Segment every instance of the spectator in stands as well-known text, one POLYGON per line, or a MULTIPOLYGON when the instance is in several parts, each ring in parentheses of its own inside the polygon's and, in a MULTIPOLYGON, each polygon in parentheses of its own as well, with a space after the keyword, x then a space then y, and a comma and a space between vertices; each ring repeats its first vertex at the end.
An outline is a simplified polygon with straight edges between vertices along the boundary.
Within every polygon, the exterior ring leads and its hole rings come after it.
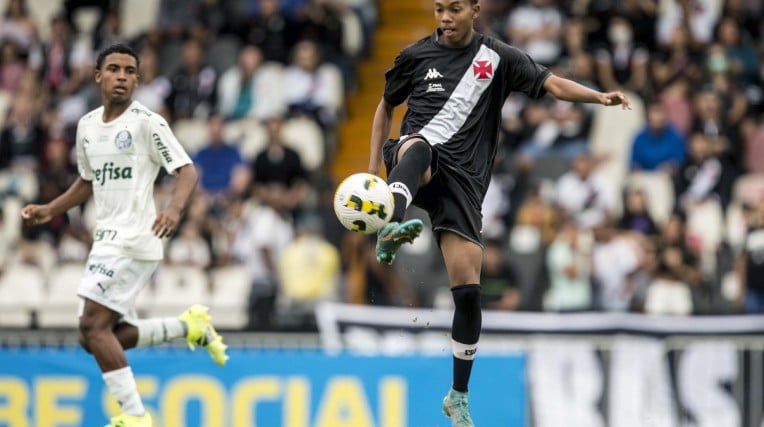
POLYGON ((700 47, 710 42, 713 37, 713 32, 721 14, 723 1, 718 0, 671 0, 665 2, 665 7, 660 8, 658 14, 656 40, 660 46, 668 45, 675 29, 681 26, 687 30, 691 46, 700 47))
POLYGON ((529 226, 538 230, 542 242, 545 246, 551 243, 555 238, 558 224, 566 215, 555 208, 549 200, 555 197, 545 197, 543 186, 539 183, 532 183, 525 196, 518 207, 515 222, 515 226, 529 226))
POLYGON ((217 95, 216 91, 217 79, 217 73, 213 67, 204 63, 204 47, 198 39, 190 38, 184 42, 182 50, 182 61, 180 66, 170 78, 172 89, 167 102, 170 114, 173 120, 189 118, 201 118, 205 119, 214 112, 217 104, 217 95))
POLYGON ((141 79, 140 84, 136 89, 134 98, 148 108, 160 114, 167 119, 169 119, 169 113, 167 108, 166 101, 170 94, 172 89, 169 79, 165 76, 159 73, 158 53, 153 47, 146 45, 140 50, 141 70, 141 79))
POLYGON ((18 47, 20 52, 25 56, 32 54, 39 42, 39 31, 37 23, 30 14, 28 4, 26 0, 9 0, 6 7, 0 26, 0 41, 9 41, 13 43, 18 47))
POLYGON ((73 36, 71 28, 62 14, 56 14, 50 20, 50 38, 42 43, 40 51, 42 55, 37 63, 30 64, 33 69, 37 70, 45 88, 50 91, 54 102, 59 102, 61 97, 71 94, 75 89, 81 85, 81 80, 88 77, 76 71, 85 66, 89 66, 92 54, 87 43, 73 36))
POLYGON ((648 236, 656 236, 658 233, 658 228, 654 220, 647 207, 647 199, 646 190, 641 187, 632 185, 626 188, 624 192, 624 211, 618 222, 618 227, 620 230, 636 232, 648 236))
POLYGON ((6 91, 13 94, 17 91, 21 77, 27 70, 28 63, 23 57, 17 46, 12 42, 7 40, 0 42, 0 91, 6 91))
POLYGON ((505 256, 504 240, 499 238, 487 238, 484 242, 484 246, 480 278, 481 288, 481 305, 487 309, 507 311, 514 311, 520 307, 522 295, 513 266, 505 256))
POLYGON ((592 243, 590 233, 580 230, 574 221, 567 219, 561 222, 554 239, 547 249, 545 262, 549 275, 550 287, 545 297, 544 308, 549 311, 565 312, 589 310, 593 308, 593 295, 591 279, 591 257, 592 243))
POLYGON ((324 128, 332 129, 337 123, 344 100, 344 96, 341 75, 336 66, 323 60, 317 44, 311 41, 301 41, 293 49, 291 64, 286 68, 284 77, 285 99, 291 115, 295 116, 307 116, 315 120, 324 128))
POLYGON ((411 306, 418 305, 415 294, 411 288, 406 277, 397 266, 380 263, 376 261, 375 244, 373 237, 357 233, 347 232, 341 249, 342 257, 346 263, 347 301, 350 303, 382 306, 411 306))
POLYGON ((596 53, 598 81, 600 86, 607 90, 626 90, 638 93, 644 96, 649 89, 647 82, 648 73, 649 53, 645 47, 638 45, 634 38, 634 30, 631 23, 624 17, 616 15, 611 18, 608 24, 607 41, 598 48, 596 53))
POLYGON ((194 163, 198 168, 200 175, 200 186, 202 190, 212 197, 214 202, 223 202, 227 196, 243 193, 250 177, 248 168, 242 158, 237 146, 226 141, 223 134, 224 121, 220 116, 212 116, 208 121, 208 143, 193 156, 194 163))
POLYGON ((673 175, 682 164, 687 156, 684 139, 669 121, 663 104, 657 101, 648 102, 646 110, 646 124, 635 136, 631 147, 630 169, 634 170, 655 171, 660 170, 673 175))
POLYGON ((200 232, 200 224, 193 221, 186 220, 181 225, 178 235, 171 240, 168 245, 168 263, 174 265, 189 266, 201 269, 205 269, 211 265, 212 259, 212 255, 208 243, 202 236, 200 232))
POLYGON ((259 120, 286 113, 286 108, 284 98, 284 84, 281 73, 272 67, 264 66, 261 50, 256 45, 244 45, 239 54, 238 63, 224 72, 218 81, 217 88, 219 98, 218 111, 225 119, 232 120, 246 118, 254 118, 259 120))
POLYGON ((597 160, 590 152, 585 152, 575 157, 572 161, 570 170, 561 176, 556 183, 555 200, 557 205, 575 220, 581 228, 590 229, 610 213, 615 205, 617 190, 612 182, 596 172, 597 160))
POLYGON ((646 314, 663 315, 689 315, 693 313, 693 299, 690 284, 685 280, 688 274, 685 270, 686 266, 683 261, 681 248, 673 246, 662 247, 658 255, 658 265, 653 277, 646 291, 644 310, 646 314))
POLYGON ((731 196, 731 178, 728 171, 724 170, 722 164, 714 154, 712 144, 708 137, 701 133, 695 133, 690 136, 688 144, 689 155, 675 176, 674 185, 676 200, 674 205, 685 211, 692 208, 692 206, 710 200, 718 202, 722 208, 727 206, 731 196))
POLYGON ((275 302, 280 280, 278 273, 278 262, 283 252, 294 239, 293 224, 284 192, 284 187, 276 183, 270 183, 261 187, 258 198, 259 206, 247 212, 242 226, 233 237, 232 254, 237 262, 246 266, 250 275, 251 289, 249 297, 249 310, 250 316, 248 330, 266 330, 274 327, 275 302))
POLYGON ((600 310, 625 312, 641 305, 639 301, 646 285, 642 279, 641 270, 644 266, 646 261, 643 242, 637 234, 619 233, 611 219, 603 219, 592 228, 595 242, 592 251, 592 278, 596 294, 596 305, 600 310))
POLYGON ((660 49, 651 56, 651 72, 653 84, 657 90, 660 90, 677 78, 684 77, 692 79, 695 83, 700 77, 701 69, 699 62, 701 55, 700 49, 696 46, 691 46, 688 31, 684 26, 678 26, 672 30, 668 43, 660 46, 660 49))
POLYGON ((743 143, 743 147, 744 173, 750 173, 760 174, 764 173, 764 117, 756 118, 748 117, 741 122, 739 133, 743 143))
POLYGON ((279 117, 271 117, 266 120, 267 138, 268 142, 266 148, 255 157, 251 169, 253 180, 253 192, 258 197, 262 197, 262 192, 268 190, 271 184, 277 184, 285 190, 285 201, 291 211, 295 211, 302 201, 307 189, 308 175, 302 164, 299 154, 291 148, 286 146, 281 135, 283 120, 279 117))
POLYGON ((656 95, 656 100, 661 103, 668 122, 684 139, 691 131, 692 125, 694 118, 693 112, 691 86, 692 82, 688 77, 682 76, 676 78, 672 81, 656 95))
POLYGON ((38 113, 35 109, 34 100, 27 96, 18 96, 13 99, 8 117, 0 134, 0 169, 12 167, 22 167, 36 170, 42 157, 45 134, 38 113))
POLYGON ((759 68, 759 59, 754 40, 745 28, 741 28, 736 20, 730 16, 724 16, 717 29, 717 39, 724 52, 729 64, 730 75, 733 81, 739 82, 744 88, 756 82, 758 78, 759 68))
POLYGON ((297 42, 300 32, 300 24, 292 17, 282 11, 280 0, 261 0, 253 2, 260 8, 253 11, 251 16, 239 30, 239 35, 245 42, 259 47, 266 61, 276 61, 287 65, 289 53, 297 42))
POLYGON ((564 25, 564 16, 552 0, 526 0, 512 10, 505 25, 505 33, 509 43, 524 51, 537 62, 548 66, 554 64, 560 56, 562 51, 562 37, 564 25))
POLYGON ((339 290, 341 266, 339 251, 336 247, 327 241, 323 234, 323 227, 320 218, 311 214, 306 214, 298 218, 296 225, 295 238, 284 250, 278 261, 278 267, 280 282, 279 292, 277 296, 277 303, 286 314, 287 319, 297 314, 301 315, 297 326, 304 328, 312 327, 315 322, 315 305, 323 301, 336 301, 339 296, 339 290), (295 313, 290 315, 289 310, 295 313))
POLYGON ((759 197, 752 212, 748 217, 746 223, 747 228, 745 240, 736 259, 735 272, 740 289, 736 303, 737 308, 745 313, 756 314, 764 313, 764 198, 759 197))

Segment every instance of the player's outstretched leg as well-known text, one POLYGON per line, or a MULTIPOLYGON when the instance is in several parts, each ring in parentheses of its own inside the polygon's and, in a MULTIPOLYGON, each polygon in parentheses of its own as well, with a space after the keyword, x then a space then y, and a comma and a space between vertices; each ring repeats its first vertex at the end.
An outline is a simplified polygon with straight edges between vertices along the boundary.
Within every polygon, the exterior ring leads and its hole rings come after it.
POLYGON ((180 320, 186 323, 187 327, 187 331, 186 338, 189 346, 193 351, 197 344, 207 349, 213 359, 218 365, 223 366, 228 359, 226 352, 227 347, 223 342, 222 338, 216 331, 211 322, 211 317, 208 313, 208 308, 198 304, 190 307, 179 316, 180 320))
POLYGON ((402 244, 407 243, 412 243, 414 239, 418 237, 422 231, 424 225, 422 221, 418 219, 412 219, 401 223, 395 222, 391 222, 385 225, 378 233, 376 247, 376 258, 379 262, 390 264, 394 261, 396 253, 402 244))
POLYGON ((452 427, 475 427, 470 415, 467 392, 460 392, 453 389, 450 389, 449 393, 444 397, 442 408, 444 414, 452 420, 452 427))
POLYGON ((153 427, 152 419, 148 413, 147 413, 140 417, 138 417, 124 414, 111 418, 110 423, 104 427, 153 427))

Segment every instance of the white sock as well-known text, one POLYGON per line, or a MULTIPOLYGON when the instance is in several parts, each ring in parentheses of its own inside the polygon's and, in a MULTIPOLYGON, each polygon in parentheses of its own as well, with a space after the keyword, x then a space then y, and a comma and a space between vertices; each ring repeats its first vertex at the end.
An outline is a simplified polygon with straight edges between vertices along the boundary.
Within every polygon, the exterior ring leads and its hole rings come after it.
POLYGON ((168 342, 174 339, 186 336, 186 324, 177 318, 153 318, 149 319, 142 319, 133 323, 138 328, 138 339, 136 347, 146 347, 168 342))
POLYGON ((139 417, 145 415, 145 409, 142 403, 131 368, 127 367, 107 372, 102 375, 109 391, 119 404, 122 410, 122 413, 139 417))

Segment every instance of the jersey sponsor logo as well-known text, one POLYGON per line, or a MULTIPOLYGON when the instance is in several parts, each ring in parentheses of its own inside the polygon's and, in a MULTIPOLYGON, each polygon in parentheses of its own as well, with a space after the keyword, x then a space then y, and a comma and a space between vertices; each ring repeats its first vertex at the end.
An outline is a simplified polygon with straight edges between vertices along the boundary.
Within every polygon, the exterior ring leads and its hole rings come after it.
POLYGON ((172 163, 173 159, 170 155, 169 148, 165 145, 163 143, 160 137, 157 133, 152 133, 152 139, 154 142, 158 151, 159 151, 166 163, 172 163))
POLYGON ((427 93, 434 92, 444 92, 445 88, 439 83, 429 83, 426 91, 427 93))
POLYGON ((115 137, 115 145, 117 149, 122 150, 129 148, 132 144, 132 136, 128 130, 119 131, 115 137))
POLYGON ((100 184, 101 186, 105 185, 106 181, 119 180, 127 180, 132 179, 132 167, 128 166, 125 167, 115 166, 113 162, 107 162, 99 169, 94 169, 95 182, 100 184))
POLYGON ((424 78, 425 81, 438 78, 442 78, 444 76, 435 68, 429 68, 427 73, 425 77, 424 78))
POLYGON ((110 278, 114 276, 114 270, 107 268, 107 266, 102 263, 98 263, 96 264, 89 264, 87 268, 91 273, 104 275, 110 277, 110 278))
POLYGON ((490 80, 493 75, 493 67, 492 63, 488 60, 478 60, 473 63, 473 72, 477 80, 490 80))

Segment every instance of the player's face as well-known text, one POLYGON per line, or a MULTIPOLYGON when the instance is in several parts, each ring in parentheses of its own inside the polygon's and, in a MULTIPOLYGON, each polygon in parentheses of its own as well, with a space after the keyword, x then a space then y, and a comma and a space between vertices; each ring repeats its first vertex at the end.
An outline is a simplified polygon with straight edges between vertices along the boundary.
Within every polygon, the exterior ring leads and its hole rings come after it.
POLYGON ((473 5, 469 0, 435 0, 435 16, 442 34, 440 41, 446 45, 455 46, 462 46, 467 44, 471 39, 474 19, 477 18, 480 8, 478 4, 473 5))
POLYGON ((136 60, 131 55, 119 53, 111 53, 104 60, 101 69, 95 71, 95 79, 100 87, 103 97, 113 104, 124 104, 130 102, 134 91, 138 82, 138 69, 136 60))

